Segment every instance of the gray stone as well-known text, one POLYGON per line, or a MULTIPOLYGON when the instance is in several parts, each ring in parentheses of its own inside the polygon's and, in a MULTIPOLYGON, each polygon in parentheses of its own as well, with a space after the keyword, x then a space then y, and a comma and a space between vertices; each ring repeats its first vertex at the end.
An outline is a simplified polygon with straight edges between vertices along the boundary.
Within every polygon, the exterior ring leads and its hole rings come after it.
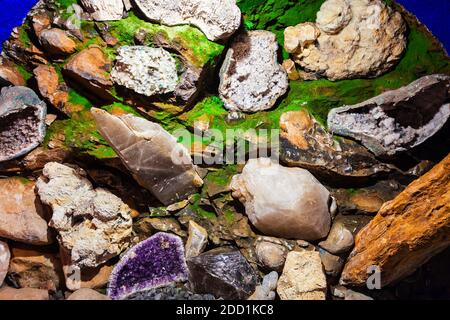
POLYGON ((332 227, 328 236, 326 240, 319 243, 319 246, 324 249, 333 254, 339 254, 350 251, 354 244, 354 238, 351 232, 343 223, 339 222, 335 222, 332 227))
POLYGON ((81 3, 88 13, 90 13, 93 19, 97 21, 111 21, 123 19, 122 18, 124 10, 124 5, 123 0, 81 0, 81 3))
POLYGON ((248 300, 275 300, 276 294, 275 289, 276 291, 278 279, 278 273, 274 271, 272 271, 272 272, 266 275, 263 279, 262 284, 257 286, 254 293, 250 296, 248 300))
POLYGON ((185 250, 186 254, 186 258, 189 258, 197 256, 203 252, 206 247, 208 243, 208 234, 205 228, 202 227, 192 220, 189 220, 189 236, 187 240, 185 250))
POLYGON ((5 242, 0 241, 0 287, 1 287, 6 276, 8 272, 11 254, 10 253, 8 244, 5 242))
POLYGON ((258 237, 255 247, 255 252, 257 256, 259 262, 262 268, 279 272, 281 272, 283 268, 289 249, 281 239, 274 238, 270 237, 258 237))

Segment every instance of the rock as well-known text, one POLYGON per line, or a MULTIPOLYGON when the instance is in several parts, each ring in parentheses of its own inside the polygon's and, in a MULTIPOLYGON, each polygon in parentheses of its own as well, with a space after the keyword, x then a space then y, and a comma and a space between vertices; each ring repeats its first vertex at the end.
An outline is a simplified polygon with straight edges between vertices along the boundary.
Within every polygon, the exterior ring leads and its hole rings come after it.
POLYGON ((95 21, 108 21, 121 20, 123 16, 124 10, 124 5, 123 0, 81 0, 82 5, 95 21))
POLYGON ((333 254, 339 254, 344 253, 351 250, 354 244, 354 238, 351 232, 343 223, 339 222, 335 222, 332 227, 328 236, 326 240, 319 243, 319 246, 324 249, 333 254))
POLYGON ((148 238, 150 236, 156 232, 160 231, 165 232, 170 232, 184 238, 187 237, 187 233, 182 229, 180 224, 177 219, 168 217, 154 218, 150 218, 146 217, 141 219, 136 223, 134 225, 134 229, 138 235, 144 239, 148 238))
POLYGON ((0 288, 0 300, 49 300, 49 296, 47 290, 31 288, 26 288, 16 289, 9 287, 3 286, 5 287, 0 288))
POLYGON ((285 266, 282 274, 278 282, 277 291, 278 294, 282 300, 325 300, 326 298, 327 286, 325 274, 323 272, 319 252, 313 251, 305 251, 301 252, 293 251, 288 254, 285 266))
POLYGON ((187 241, 185 250, 187 259, 197 256, 203 252, 206 247, 208 243, 208 234, 205 228, 202 227, 193 221, 191 219, 189 222, 189 237, 187 241))
POLYGON ((69 77, 82 86, 98 98, 106 100, 110 100, 112 97, 109 91, 112 87, 112 83, 110 79, 109 73, 111 70, 111 63, 101 48, 96 46, 91 46, 83 50, 72 57, 70 59, 64 68, 64 71, 69 77))
POLYGON ((94 189, 91 183, 86 177, 86 173, 81 168, 73 168, 53 162, 45 165, 42 176, 38 180, 36 185, 38 193, 42 202, 52 207, 53 215, 49 225, 57 230, 59 237, 60 244, 65 252, 70 256, 71 264, 80 267, 96 267, 121 253, 128 246, 132 230, 131 209, 117 197, 108 191, 100 188, 94 189))
POLYGON ((279 165, 266 158, 249 160, 243 170, 242 174, 234 176, 231 185, 234 197, 238 199, 245 205, 246 213, 254 226, 259 230, 267 235, 290 239, 295 239, 312 241, 326 237, 331 227, 331 217, 329 209, 330 203, 330 195, 327 189, 316 180, 308 171, 297 168, 287 168, 279 165))
POLYGON ((161 48, 154 48, 143 46, 124 46, 118 49, 117 54, 116 62, 111 74, 111 78, 114 83, 132 90, 136 93, 151 97, 151 96, 165 94, 175 91, 178 82, 178 78, 176 62, 169 52, 161 48))
POLYGON ((360 141, 377 156, 388 157, 413 148, 423 143, 439 131, 445 124, 450 116, 450 104, 448 100, 450 96, 450 76, 437 74, 423 77, 402 88, 386 92, 378 96, 356 105, 337 108, 330 111, 328 118, 328 127, 334 133, 350 137, 360 141))
POLYGON ((41 31, 39 35, 39 40, 44 49, 50 54, 55 55, 67 55, 71 54, 75 52, 77 46, 76 42, 69 37, 66 32, 60 29, 56 28, 46 29, 41 31))
POLYGON ((330 253, 325 250, 321 249, 319 251, 323 267, 326 274, 332 277, 336 277, 339 276, 344 266, 345 260, 341 257, 330 253))
POLYGON ((225 108, 232 111, 255 112, 269 109, 273 107, 278 99, 286 93, 289 85, 288 81, 288 77, 283 67, 277 63, 278 45, 274 34, 267 31, 259 30, 257 31, 250 31, 242 33, 236 37, 227 53, 223 64, 220 71, 220 77, 219 94, 224 104, 225 108))
POLYGON ((272 271, 272 272, 266 275, 263 279, 263 280, 262 284, 257 286, 255 292, 247 299, 250 300, 275 300, 276 294, 275 290, 276 290, 278 279, 278 273, 274 271, 272 271))
POLYGON ((23 86, 27 85, 25 80, 18 70, 16 66, 11 62, 6 59, 2 58, 0 58, 0 87, 7 86, 23 86))
POLYGON ((406 25, 400 13, 396 12, 380 0, 326 0, 317 14, 317 19, 315 25, 309 22, 300 24, 294 27, 288 27, 285 31, 285 49, 292 54, 293 58, 306 72, 325 77, 331 80, 337 80, 367 77, 376 77, 386 72, 396 65, 402 56, 407 44, 406 25))
POLYGON ((78 300, 82 301, 91 300, 111 300, 108 296, 101 294, 98 292, 94 290, 86 288, 84 288, 76 291, 71 294, 67 299, 68 300, 78 300))
POLYGON ((0 241, 0 287, 1 287, 6 276, 8 271, 10 260, 10 253, 8 244, 6 242, 0 241))
POLYGON ((11 252, 12 254, 9 270, 10 275, 19 286, 23 288, 32 288, 43 289, 51 291, 56 291, 63 286, 63 279, 61 263, 57 256, 51 253, 41 252, 26 248, 17 247, 13 247, 11 252))
POLYGON ((148 20, 157 22, 171 26, 185 24, 190 24, 197 27, 212 41, 229 38, 240 26, 241 22, 241 12, 235 0, 219 0, 212 2, 208 0, 188 0, 182 1, 170 0, 162 6, 158 0, 135 0, 134 2, 137 7, 144 15, 148 20))
POLYGON ((183 243, 180 237, 166 233, 158 233, 130 249, 121 259, 112 272, 108 288, 108 296, 115 300, 120 300, 136 292, 143 291, 177 282, 186 281, 188 277, 188 271, 185 260, 183 243))
POLYGON ((332 287, 331 291, 332 295, 345 300, 372 300, 374 299, 370 297, 361 293, 348 289, 342 286, 335 286, 337 287, 332 287))
POLYGON ((195 293, 208 293, 213 294, 216 298, 231 299, 247 299, 254 291, 256 287, 257 277, 255 272, 247 261, 237 249, 230 247, 219 247, 187 260, 190 274, 189 279, 191 285, 195 293))
POLYGON ((280 240, 276 238, 266 237, 258 237, 256 242, 255 251, 259 262, 262 268, 269 270, 273 270, 281 273, 289 250, 284 243, 280 240))
POLYGON ((0 237, 9 239, 20 242, 36 245, 46 245, 50 244, 54 241, 54 237, 47 224, 48 215, 35 193, 35 183, 24 178, 17 177, 0 179, 0 237))
POLYGON ((296 166, 301 167, 310 171, 316 176, 330 183, 364 182, 365 181, 397 171, 395 167, 378 161, 368 150, 352 140, 334 137, 330 134, 305 110, 287 112, 282 114, 280 120, 280 160, 290 166, 296 166))
POLYGON ((17 86, 15 87, 6 87, 1 90, 0 99, 0 162, 10 160, 25 155, 38 146, 44 140, 46 131, 45 120, 47 109, 46 105, 31 89, 24 87, 17 86))
POLYGON ((42 31, 50 28, 52 23, 51 19, 47 12, 43 11, 42 13, 42 11, 38 13, 31 13, 31 19, 33 30, 38 39, 42 31))
POLYGON ((299 73, 296 69, 295 62, 290 59, 286 59, 288 60, 284 60, 282 66, 286 72, 288 76, 289 80, 293 80, 294 81, 299 79, 300 77, 299 73))
POLYGON ((195 294, 188 290, 187 290, 185 286, 181 286, 178 284, 170 284, 170 285, 162 287, 155 288, 141 292, 137 292, 125 298, 124 300, 178 300, 215 300, 214 296, 207 294, 195 294))
POLYGON ((149 190, 166 206, 182 200, 194 193, 203 183, 192 164, 192 160, 187 149, 176 141, 175 137, 171 135, 159 125, 130 114, 118 116, 114 116, 102 110, 94 108, 91 111, 101 134, 115 150, 124 164, 131 172, 139 184, 149 190))
POLYGON ((70 265, 70 261, 68 261, 69 264, 63 266, 64 274, 66 282, 66 286, 68 290, 75 291, 84 288, 95 289, 105 288, 109 280, 110 275, 114 267, 109 262, 101 266, 94 268, 75 268, 70 265), (79 278, 76 277, 79 275, 79 278))
POLYGON ((368 278, 371 274, 367 271, 370 266, 377 266, 381 271, 381 286, 386 286, 412 273, 417 268, 426 262, 434 255, 447 248, 450 244, 450 236, 447 231, 450 225, 450 165, 450 154, 429 172, 411 184, 393 200, 384 204, 375 218, 362 230, 356 235, 355 246, 346 264, 340 281, 341 285, 365 285, 368 278))

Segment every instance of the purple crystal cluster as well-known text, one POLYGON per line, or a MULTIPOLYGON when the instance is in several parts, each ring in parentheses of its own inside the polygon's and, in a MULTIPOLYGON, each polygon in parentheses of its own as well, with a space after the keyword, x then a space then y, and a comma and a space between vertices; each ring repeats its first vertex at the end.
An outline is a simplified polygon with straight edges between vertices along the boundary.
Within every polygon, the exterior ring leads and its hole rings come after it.
POLYGON ((186 281, 188 278, 188 271, 185 258, 183 242, 180 237, 170 234, 161 232, 154 235, 135 246, 128 251, 114 269, 110 277, 108 291, 108 295, 115 300, 120 300, 134 293, 150 289, 167 285, 174 282, 186 281))

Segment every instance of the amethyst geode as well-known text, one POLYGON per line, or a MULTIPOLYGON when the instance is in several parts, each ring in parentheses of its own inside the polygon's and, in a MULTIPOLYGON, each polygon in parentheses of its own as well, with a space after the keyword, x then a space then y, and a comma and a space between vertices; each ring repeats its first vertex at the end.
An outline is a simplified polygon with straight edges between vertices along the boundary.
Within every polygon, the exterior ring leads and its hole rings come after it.
POLYGON ((167 285, 174 282, 186 281, 188 278, 188 271, 185 259, 184 248, 183 243, 180 237, 170 234, 161 232, 156 234, 140 243, 129 250, 115 267, 110 277, 108 291, 108 295, 115 300, 123 299, 132 294, 138 292, 167 285))

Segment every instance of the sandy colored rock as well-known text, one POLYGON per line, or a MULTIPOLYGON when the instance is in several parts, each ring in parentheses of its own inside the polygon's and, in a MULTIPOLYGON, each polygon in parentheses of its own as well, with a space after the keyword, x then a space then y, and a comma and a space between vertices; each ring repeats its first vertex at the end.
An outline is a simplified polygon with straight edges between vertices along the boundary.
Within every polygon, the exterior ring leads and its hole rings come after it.
POLYGON ((381 285, 386 286, 409 275, 433 256, 446 248, 450 245, 450 236, 448 232, 450 225, 450 167, 450 154, 429 172, 411 184, 393 200, 384 204, 377 216, 363 229, 356 235, 355 246, 345 266, 340 282, 344 285, 365 285, 369 275, 367 271, 370 266, 378 266, 381 271, 381 285))
POLYGON ((14 86, 24 86, 26 83, 23 77, 13 63, 3 58, 0 58, 0 87, 5 86, 13 85, 14 86))
POLYGON ((31 19, 33 30, 36 36, 39 37, 42 31, 51 27, 51 22, 52 22, 49 16, 46 12, 40 11, 42 12, 37 13, 33 13, 31 19))
POLYGON ((49 29, 45 29, 40 32, 39 36, 39 40, 42 45, 47 52, 51 54, 58 55, 67 55, 71 54, 75 52, 77 46, 76 42, 69 37, 64 30, 56 28, 51 28, 49 29))
POLYGON ((41 203, 35 193, 35 183, 24 178, 17 177, 0 179, 0 237, 9 239, 20 242, 36 245, 46 245, 52 243, 54 239, 50 230, 47 224, 47 214, 41 203))
POLYGON ((0 290, 0 300, 49 300, 49 295, 47 290, 31 288, 25 288, 17 289, 9 287, 2 287, 0 290))
POLYGON ((365 77, 376 77, 386 72, 396 65, 402 56, 407 44, 406 25, 400 13, 396 12, 380 0, 327 0, 322 5, 317 17, 315 25, 309 22, 285 29, 285 47, 287 51, 292 53, 293 58, 306 72, 333 80, 351 79, 365 77))
POLYGON ((67 261, 65 261, 63 256, 63 263, 67 262, 69 265, 63 265, 63 269, 65 278, 66 287, 70 290, 74 291, 82 288, 97 289, 106 287, 109 280, 109 278, 114 266, 109 263, 103 265, 95 268, 79 268, 70 264, 70 259, 67 261))
POLYGON ((300 77, 299 73, 296 69, 295 63, 293 60, 289 59, 285 60, 284 60, 282 65, 284 69, 288 75, 289 80, 293 80, 294 81, 299 79, 300 77))
POLYGON ((0 241, 0 287, 1 287, 6 276, 8 271, 10 260, 10 252, 8 244, 6 242, 0 241))
POLYGON ((277 291, 278 294, 282 300, 325 300, 326 298, 327 286, 325 274, 323 272, 319 252, 313 251, 303 251, 301 252, 293 251, 288 254, 283 272, 278 282, 277 291))
POLYGON ((190 24, 199 28, 210 40, 214 41, 228 38, 240 27, 241 21, 241 13, 239 8, 236 4, 236 0, 218 0, 214 1, 206 0, 186 0, 182 1, 172 0, 166 0, 163 6, 159 0, 135 0, 134 2, 148 20, 158 22, 170 26, 186 24, 190 24))
POLYGON ((82 5, 95 21, 111 21, 118 20, 122 19, 124 11, 124 5, 123 0, 81 0, 82 5))
POLYGON ((37 191, 42 202, 52 207, 53 213, 49 225, 57 230, 59 242, 63 249, 70 257, 71 265, 81 267, 96 267, 118 255, 129 246, 132 229, 131 209, 117 197, 105 189, 94 189, 91 183, 86 177, 84 170, 52 162, 45 165, 42 175, 36 183, 37 191))
POLYGON ((194 193, 203 183, 193 165, 192 160, 187 149, 176 141, 175 137, 170 134, 158 124, 130 114, 116 116, 100 109, 91 109, 99 131, 115 150, 124 164, 130 171, 139 184, 152 192, 163 204, 168 205, 181 201, 194 193))
POLYGON ((242 174, 233 177, 231 185, 234 197, 238 199, 245 205, 246 213, 254 226, 263 233, 267 235, 290 239, 309 240, 317 240, 327 236, 331 226, 331 217, 329 209, 330 195, 327 189, 312 175, 304 169, 283 167, 266 158, 250 159, 243 170, 242 174))
POLYGON ((324 249, 333 254, 340 254, 351 250, 354 244, 354 238, 351 232, 343 223, 339 222, 335 222, 332 227, 328 236, 326 240, 319 243, 319 246, 324 249))
POLYGON ((83 300, 81 301, 90 300, 110 300, 112 299, 107 296, 102 294, 94 290, 86 288, 82 289, 80 289, 72 293, 67 299, 68 300, 83 300))
POLYGON ((255 247, 255 252, 259 262, 262 268, 269 270, 273 270, 278 272, 282 271, 289 250, 286 246, 280 239, 269 237, 258 237, 255 247))
POLYGON ((207 230, 193 221, 191 219, 189 222, 189 236, 185 248, 185 254, 187 259, 197 256, 203 252, 206 247, 208 243, 208 235, 207 230))
POLYGON ((285 94, 289 86, 287 73, 278 62, 278 45, 275 35, 268 31, 259 30, 253 31, 243 32, 234 39, 227 53, 220 72, 220 77, 219 94, 226 108, 232 111, 255 112, 269 109, 273 107, 278 99, 285 94))

